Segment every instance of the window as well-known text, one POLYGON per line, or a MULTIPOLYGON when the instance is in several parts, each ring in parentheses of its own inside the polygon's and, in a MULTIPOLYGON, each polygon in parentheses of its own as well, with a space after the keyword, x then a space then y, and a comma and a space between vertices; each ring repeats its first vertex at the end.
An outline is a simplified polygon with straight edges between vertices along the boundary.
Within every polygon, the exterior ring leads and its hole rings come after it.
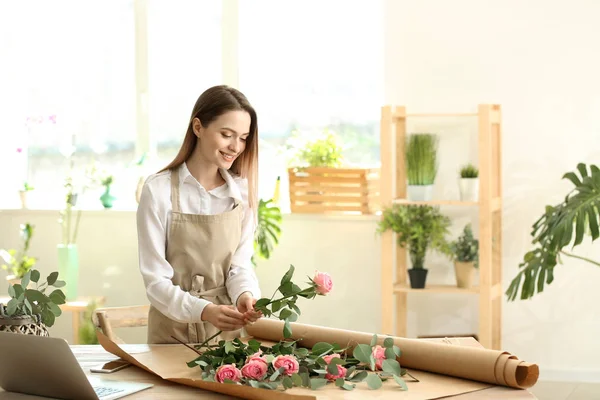
MULTIPOLYGON (((26 180, 36 188, 32 206, 43 208, 62 208, 64 197, 63 184, 69 168, 68 157, 71 153, 76 170, 81 171, 94 160, 110 169, 115 176, 115 192, 127 196, 122 190, 135 191, 119 178, 134 157, 135 137, 135 110, 133 12, 132 1, 113 0, 94 3, 75 1, 49 2, 4 2, 0 7, 0 52, 4 64, 0 79, 1 95, 0 105, 5 112, 2 123, 1 177, 3 182, 2 206, 18 206, 17 190, 26 180)), ((95 208, 102 206, 94 195, 86 205, 95 208)))
POLYGON ((347 162, 355 166, 377 166, 379 161, 379 129, 380 107, 383 101, 383 24, 382 3, 374 1, 349 2, 337 0, 325 1, 282 2, 274 0, 262 0, 258 2, 240 2, 239 17, 239 65, 240 87, 258 111, 260 135, 264 142, 261 151, 261 196, 270 196, 278 174, 284 179, 286 162, 276 149, 284 144, 294 129, 307 134, 323 132, 326 127, 338 134, 345 147, 344 156, 347 162), (274 163, 278 169, 271 168, 274 163))
POLYGON ((164 167, 174 158, 182 143, 193 107, 200 94, 210 87, 222 83, 221 40, 221 1, 199 1, 195 0, 173 1, 151 0, 148 4, 148 45, 150 133, 152 141, 156 144, 158 157, 153 163, 159 169, 164 167))

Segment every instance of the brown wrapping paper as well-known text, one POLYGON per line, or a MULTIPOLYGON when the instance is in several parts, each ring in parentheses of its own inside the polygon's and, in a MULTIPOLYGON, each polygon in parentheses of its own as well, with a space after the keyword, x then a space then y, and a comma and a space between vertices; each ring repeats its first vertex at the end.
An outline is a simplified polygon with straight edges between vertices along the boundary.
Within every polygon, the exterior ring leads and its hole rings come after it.
MULTIPOLYGON (((397 359, 403 367, 498 385, 521 389, 529 388, 536 383, 539 375, 539 367, 535 364, 525 362, 506 352, 438 343, 423 340, 394 337, 394 342, 401 350, 401 356, 397 359)), ((317 342, 336 343, 343 347, 359 344, 370 344, 373 334, 296 323, 292 323, 292 339, 296 340, 300 339, 299 344, 304 347, 310 348, 317 342)), ((247 333, 256 338, 261 338, 273 341, 283 340, 283 322, 271 319, 262 318, 253 325, 246 327, 247 333)), ((379 334, 379 345, 387 336, 379 334)))

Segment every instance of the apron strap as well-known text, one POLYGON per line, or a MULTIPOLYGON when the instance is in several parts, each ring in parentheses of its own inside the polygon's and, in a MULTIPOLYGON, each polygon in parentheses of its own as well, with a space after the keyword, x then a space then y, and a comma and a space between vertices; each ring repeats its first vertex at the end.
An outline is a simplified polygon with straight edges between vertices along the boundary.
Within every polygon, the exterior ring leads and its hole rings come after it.
POLYGON ((180 209, 179 176, 179 168, 175 168, 171 170, 171 195, 172 211, 179 213, 180 209))

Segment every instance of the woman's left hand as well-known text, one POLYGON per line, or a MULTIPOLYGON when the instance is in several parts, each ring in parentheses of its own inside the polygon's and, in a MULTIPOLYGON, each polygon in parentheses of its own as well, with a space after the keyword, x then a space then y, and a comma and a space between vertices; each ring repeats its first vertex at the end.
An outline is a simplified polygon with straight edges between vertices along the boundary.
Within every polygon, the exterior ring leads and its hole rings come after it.
POLYGON ((250 292, 245 292, 241 295, 240 295, 237 301, 237 307, 238 311, 245 315, 244 316, 246 323, 253 323, 261 317, 262 313, 254 310, 254 305, 256 301, 250 292))

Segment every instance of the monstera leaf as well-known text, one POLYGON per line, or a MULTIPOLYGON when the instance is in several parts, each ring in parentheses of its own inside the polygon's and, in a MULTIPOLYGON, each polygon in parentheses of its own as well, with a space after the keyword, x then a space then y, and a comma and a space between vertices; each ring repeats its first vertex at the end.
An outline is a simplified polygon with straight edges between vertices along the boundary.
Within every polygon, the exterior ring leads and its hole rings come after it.
MULTIPOLYGON (((255 254, 264 259, 270 258, 271 252, 278 243, 281 232, 280 224, 282 220, 282 217, 280 209, 274 205, 272 199, 267 200, 267 201, 260 199, 258 209, 258 224, 255 235, 254 247, 255 249, 255 254)), ((253 256, 252 262, 257 265, 253 256)))
POLYGON ((577 165, 577 171, 567 173, 562 177, 573 183, 574 187, 567 195, 563 202, 553 207, 548 205, 545 212, 533 225, 532 233, 534 249, 525 254, 523 262, 519 265, 520 271, 512 281, 506 292, 509 301, 515 300, 521 284, 521 299, 531 298, 536 292, 541 293, 544 289, 544 285, 552 283, 554 269, 561 260, 561 255, 572 257, 600 266, 598 262, 568 252, 562 249, 568 246, 572 249, 582 243, 586 235, 590 235, 593 243, 600 235, 599 229, 600 195, 600 170, 596 165, 592 165, 588 168, 585 164, 581 163, 577 165))

